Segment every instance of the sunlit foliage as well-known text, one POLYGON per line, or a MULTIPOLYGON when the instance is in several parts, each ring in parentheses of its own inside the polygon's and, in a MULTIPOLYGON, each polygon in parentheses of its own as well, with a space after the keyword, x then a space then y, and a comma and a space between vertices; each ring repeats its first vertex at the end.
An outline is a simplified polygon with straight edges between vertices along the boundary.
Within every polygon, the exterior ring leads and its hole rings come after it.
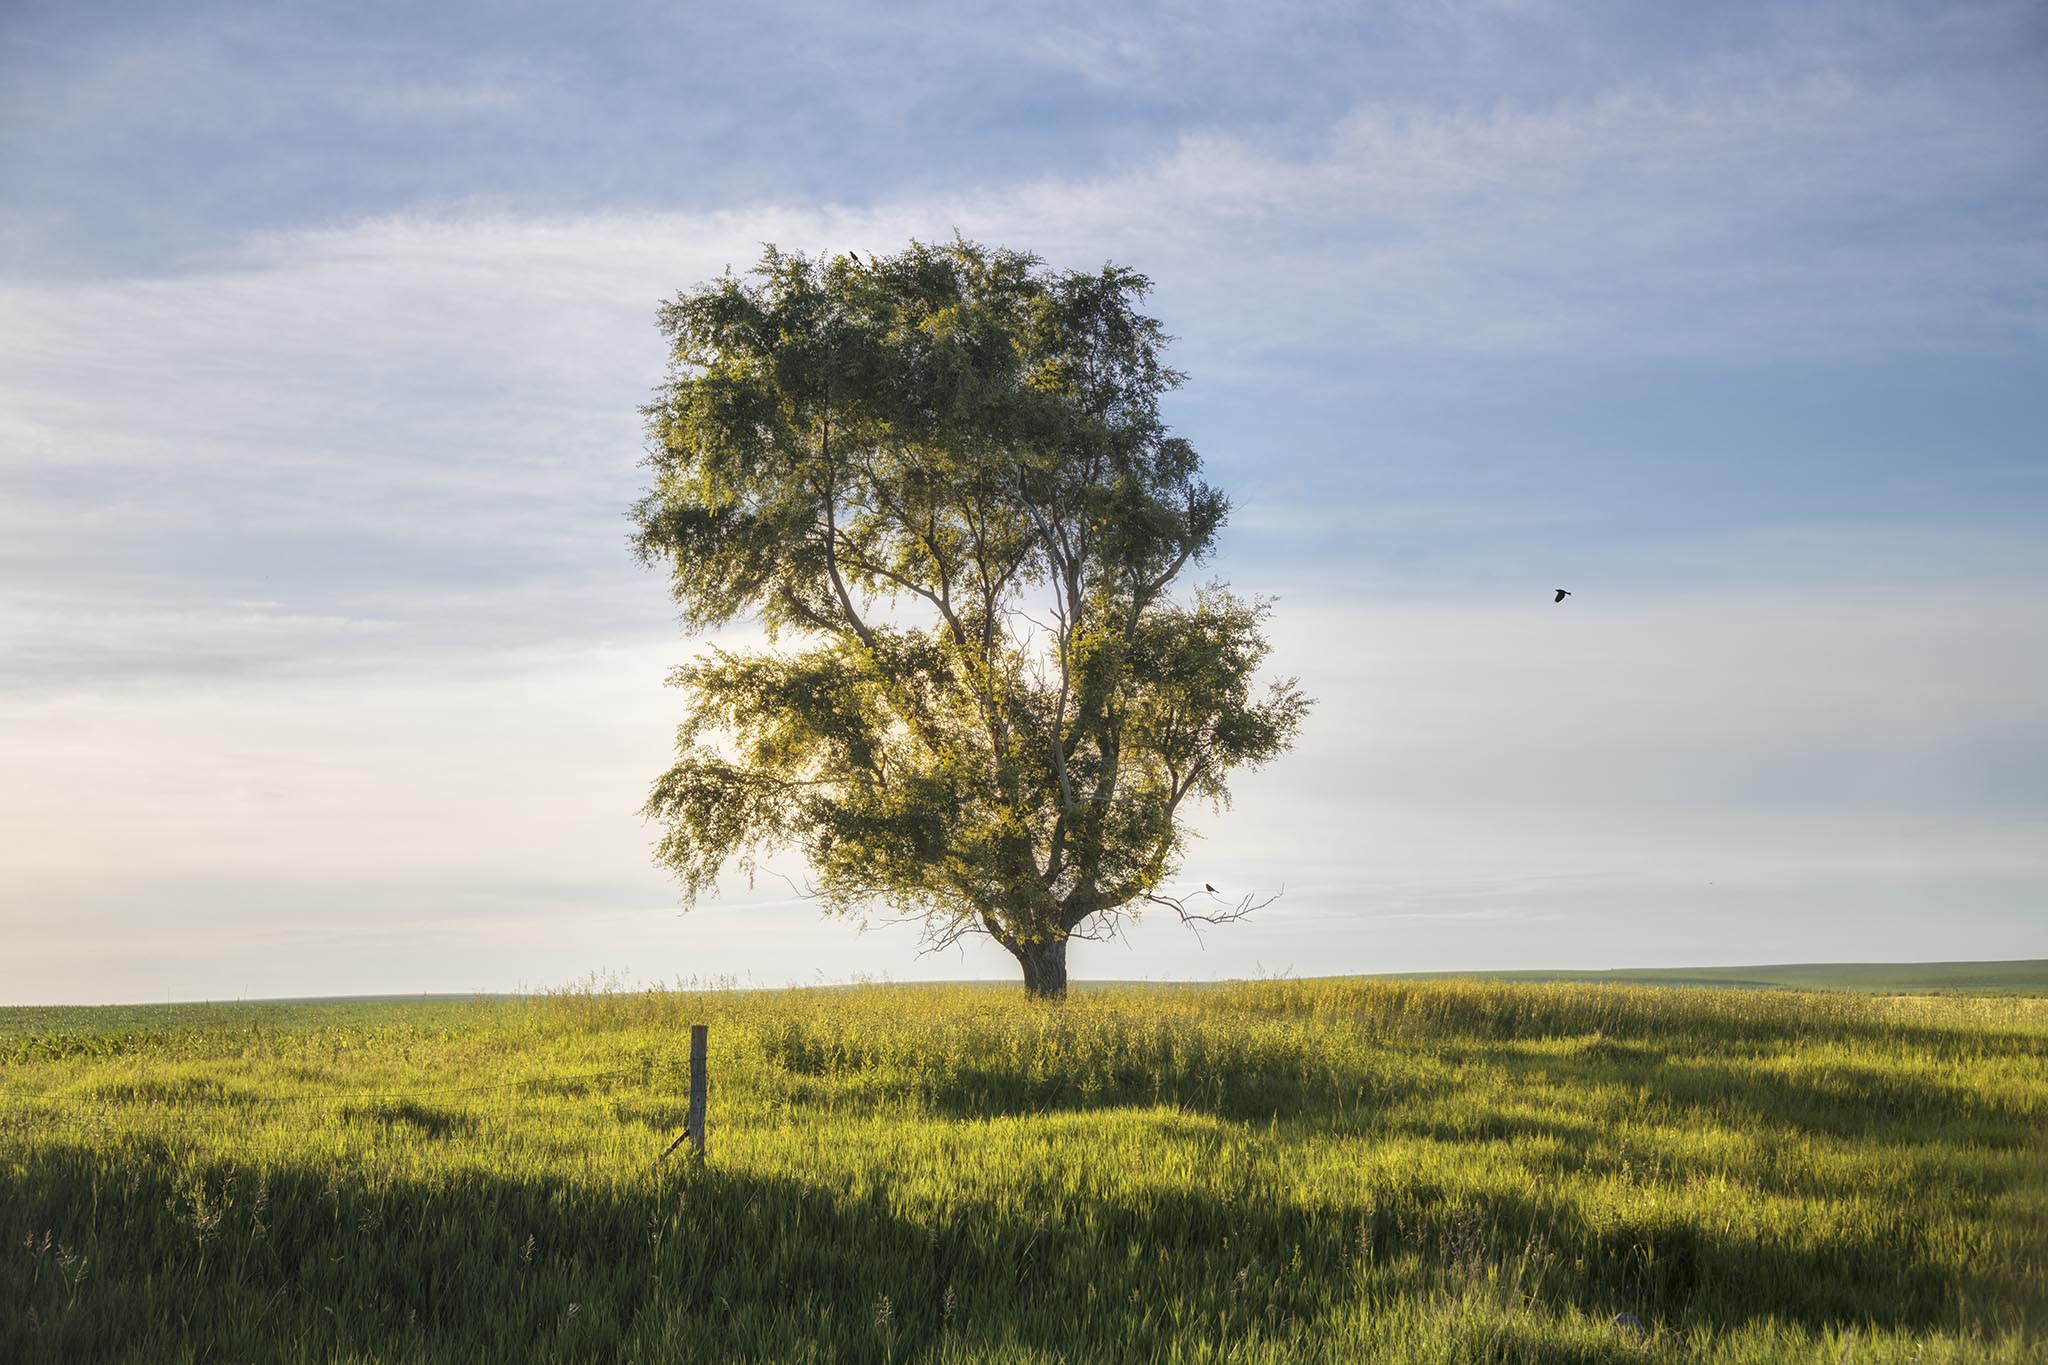
POLYGON ((816 259, 769 250, 749 277, 727 276, 679 296, 660 315, 672 351, 668 385, 647 411, 651 485, 634 510, 640 557, 665 569, 686 625, 702 629, 757 618, 784 648, 714 652, 673 677, 691 699, 676 762, 656 783, 645 812, 664 829, 657 851, 691 900, 714 889, 722 869, 784 846, 802 850, 828 911, 893 911, 923 920, 935 944, 985 932, 1016 956, 1033 995, 1064 994, 1068 938, 1113 931, 1117 919, 1148 903, 1195 918, 1229 916, 1161 893, 1181 856, 1187 804, 1225 801, 1229 772, 1265 762, 1289 746, 1308 703, 1290 681, 1259 687, 1264 607, 1212 585, 1175 593, 1183 571, 1207 557, 1229 508, 1188 443, 1167 431, 1158 401, 1181 377, 1163 364, 1160 324, 1138 311, 1148 281, 1127 269, 1051 272, 1029 256, 958 241, 883 257, 816 259))

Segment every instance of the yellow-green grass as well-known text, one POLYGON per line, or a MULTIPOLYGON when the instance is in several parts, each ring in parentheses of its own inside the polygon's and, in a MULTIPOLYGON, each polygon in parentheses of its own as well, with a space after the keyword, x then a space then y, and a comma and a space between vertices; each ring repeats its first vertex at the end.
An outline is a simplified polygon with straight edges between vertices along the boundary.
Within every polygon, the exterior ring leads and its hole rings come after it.
POLYGON ((1472 973, 1441 972, 1401 974, 1406 979, 1444 979, 1466 977, 1505 981, 1594 982, 1623 984, 1717 986, 1921 994, 1948 993, 2048 995, 2048 959, 1981 961, 1792 964, 1675 968, 1622 968, 1593 971, 1529 970, 1472 973))
POLYGON ((2028 1360, 2048 1358, 2048 1001, 1462 982, 1317 981, 1081 992, 1061 1008, 988 987, 569 994, 530 1000, 255 1007, 131 1017, 18 1012, 0 1019, 0 1361, 687 1361, 2028 1360), (689 1023, 711 1025, 711 1159, 654 1161, 683 1123, 689 1023))

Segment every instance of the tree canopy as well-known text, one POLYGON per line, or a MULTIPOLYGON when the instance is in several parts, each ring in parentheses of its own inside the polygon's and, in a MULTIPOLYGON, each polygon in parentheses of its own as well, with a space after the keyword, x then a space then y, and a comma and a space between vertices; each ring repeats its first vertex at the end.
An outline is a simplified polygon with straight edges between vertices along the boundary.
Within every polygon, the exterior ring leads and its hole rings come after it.
POLYGON ((671 366, 647 417, 649 486, 634 508, 636 553, 666 570, 686 628, 700 631, 750 617, 767 628, 770 649, 709 651, 671 677, 689 696, 675 763, 657 780, 644 812, 662 828, 656 856, 678 876, 686 903, 714 889, 721 870, 787 847, 801 850, 828 911, 918 916, 934 944, 985 931, 1018 959, 1031 994, 1064 994, 1068 939, 1100 935, 1149 904, 1190 918, 1230 918, 1245 902, 1208 914, 1163 890, 1183 856, 1188 803, 1227 801, 1226 776, 1287 750, 1309 705, 1291 679, 1258 686, 1266 608, 1213 584, 1181 589, 1182 574, 1208 557, 1230 506, 1202 477, 1197 452, 1162 423, 1158 403, 1183 377, 1164 364, 1161 324, 1139 311, 1149 281, 1127 268, 1056 272, 1029 255, 958 241, 872 258, 813 258, 769 248, 747 277, 728 274, 679 295, 659 313, 671 366))

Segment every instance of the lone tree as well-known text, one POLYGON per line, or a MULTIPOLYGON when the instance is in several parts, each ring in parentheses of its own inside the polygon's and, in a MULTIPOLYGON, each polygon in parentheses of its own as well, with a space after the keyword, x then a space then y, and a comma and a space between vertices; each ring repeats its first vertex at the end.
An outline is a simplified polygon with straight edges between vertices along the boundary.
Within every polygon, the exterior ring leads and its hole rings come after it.
POLYGON ((1238 918, 1254 905, 1167 895, 1183 849, 1185 803, 1227 801, 1226 775, 1286 751, 1309 704, 1290 679, 1255 691, 1266 608, 1211 585, 1174 595, 1181 573, 1208 556, 1229 504, 1201 478, 1197 453, 1162 424, 1157 403, 1182 377, 1162 364, 1162 328, 1137 310, 1149 281, 1126 268, 1054 272, 1029 255, 958 241, 871 259, 814 259, 769 248, 748 278, 727 275, 680 295, 659 314, 672 359, 662 395, 646 409, 650 486, 634 508, 638 556, 667 570, 686 628, 700 631, 751 616, 767 629, 771 650, 713 650, 669 679, 690 695, 676 762, 658 779, 643 812, 663 828, 656 857, 679 877, 686 905, 714 888, 720 869, 789 846, 803 851, 827 912, 865 914, 876 904, 920 921, 932 947, 985 931, 1019 960, 1030 996, 1063 997, 1069 939, 1104 936, 1149 903, 1193 921, 1238 918))

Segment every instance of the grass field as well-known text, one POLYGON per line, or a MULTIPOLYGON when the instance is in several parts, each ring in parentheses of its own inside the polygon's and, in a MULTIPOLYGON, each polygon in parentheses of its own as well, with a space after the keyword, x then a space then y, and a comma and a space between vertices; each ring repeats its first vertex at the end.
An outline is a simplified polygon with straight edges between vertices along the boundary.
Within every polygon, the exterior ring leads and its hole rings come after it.
POLYGON ((1461 978, 1508 981, 1778 988, 1914 994, 2016 994, 2048 996, 2048 959, 1941 962, 1789 964, 1715 967, 1613 969, 1601 971, 1540 970, 1479 973, 1419 973, 1387 978, 1420 980, 1461 978))
POLYGON ((0 1361, 1357 1361, 1920 1361, 2048 1359, 2048 1000, 1381 979, 1092 990, 1051 1008, 987 987, 879 987, 791 992, 575 994, 529 999, 0 1012, 0 1361), (681 1125, 688 1023, 711 1024, 711 1160, 653 1162, 681 1125))

